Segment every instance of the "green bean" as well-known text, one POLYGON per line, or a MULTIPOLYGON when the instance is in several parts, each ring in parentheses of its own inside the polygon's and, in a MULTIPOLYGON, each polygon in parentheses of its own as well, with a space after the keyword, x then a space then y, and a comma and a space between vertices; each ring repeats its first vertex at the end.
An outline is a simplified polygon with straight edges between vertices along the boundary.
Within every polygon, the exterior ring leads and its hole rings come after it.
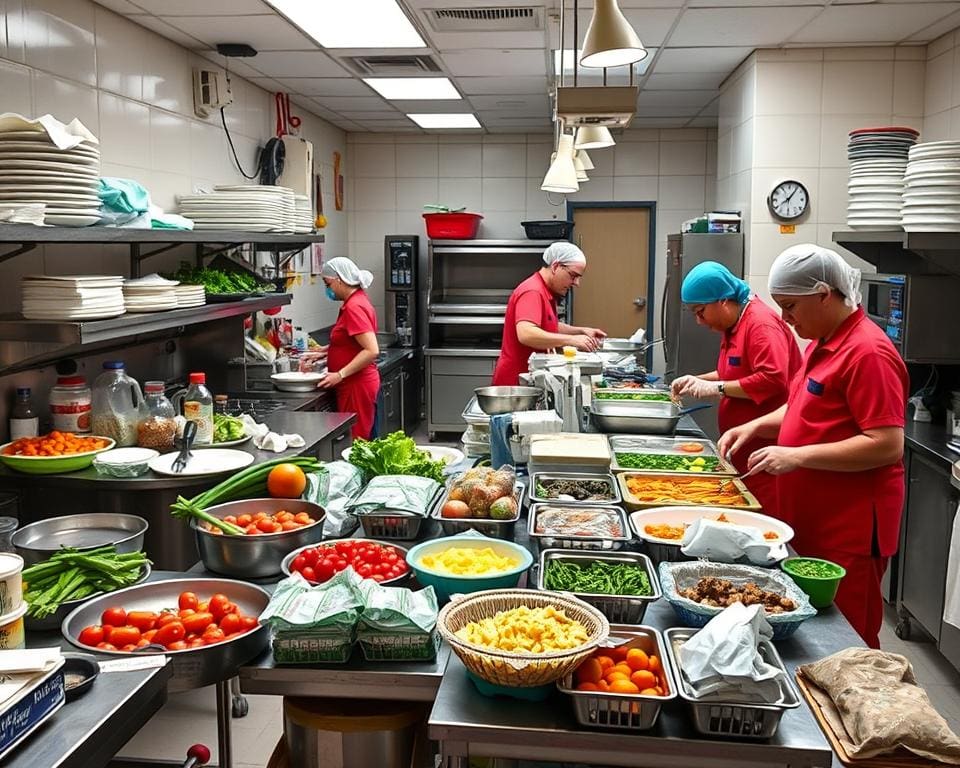
POLYGON ((572 562, 557 559, 548 561, 544 576, 544 586, 550 590, 580 593, 616 595, 621 596, 650 596, 652 591, 646 571, 642 566, 625 563, 612 563, 600 560, 592 561, 589 565, 585 566, 572 562))
POLYGON ((625 400, 646 401, 667 402, 671 402, 671 396, 666 393, 645 393, 641 391, 633 392, 629 392, 607 391, 599 390, 594 392, 593 397, 598 400, 625 400))

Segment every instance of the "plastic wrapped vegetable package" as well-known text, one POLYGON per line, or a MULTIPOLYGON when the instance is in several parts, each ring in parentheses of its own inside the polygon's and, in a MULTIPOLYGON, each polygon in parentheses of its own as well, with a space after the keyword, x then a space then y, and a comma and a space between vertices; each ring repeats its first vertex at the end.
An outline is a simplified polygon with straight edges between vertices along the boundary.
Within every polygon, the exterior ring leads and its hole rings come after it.
POLYGON ((419 476, 403 475, 381 475, 373 478, 363 490, 348 503, 347 508, 351 514, 378 513, 396 513, 421 517, 426 517, 430 511, 441 486, 436 480, 419 476))
POLYGON ((307 474, 308 483, 304 495, 305 499, 321 505, 327 511, 324 523, 324 538, 340 538, 348 536, 358 527, 358 520, 346 511, 347 503, 363 488, 363 478, 361 470, 349 462, 335 461, 324 465, 325 472, 307 474))

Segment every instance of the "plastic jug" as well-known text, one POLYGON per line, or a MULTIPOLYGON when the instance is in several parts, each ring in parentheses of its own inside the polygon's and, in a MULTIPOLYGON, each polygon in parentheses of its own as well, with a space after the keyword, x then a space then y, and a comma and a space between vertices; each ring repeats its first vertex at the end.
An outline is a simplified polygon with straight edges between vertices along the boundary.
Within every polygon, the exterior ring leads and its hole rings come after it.
POLYGON ((93 434, 115 439, 117 447, 135 446, 137 442, 137 428, 143 396, 138 383, 126 374, 124 363, 120 361, 108 361, 103 363, 103 372, 95 381, 92 391, 91 430, 93 434))

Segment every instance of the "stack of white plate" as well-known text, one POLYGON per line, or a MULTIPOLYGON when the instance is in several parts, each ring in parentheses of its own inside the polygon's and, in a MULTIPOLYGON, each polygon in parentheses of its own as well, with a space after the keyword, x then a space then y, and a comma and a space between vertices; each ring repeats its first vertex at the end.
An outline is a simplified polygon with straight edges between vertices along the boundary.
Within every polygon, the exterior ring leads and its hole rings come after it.
POLYGON ((13 130, 0 132, 0 204, 7 206, 23 203, 45 203, 44 223, 61 226, 89 226, 99 221, 99 200, 100 152, 96 143, 85 140, 74 148, 61 150, 55 145, 44 130, 13 130))
POLYGON ((293 231, 298 234, 311 233, 314 228, 314 218, 312 212, 311 202, 309 197, 305 195, 295 195, 295 216, 293 226, 293 231))
POLYGON ((201 306, 206 303, 204 285, 193 285, 181 284, 174 287, 177 300, 177 307, 181 308, 201 306))
POLYGON ((909 162, 905 176, 905 185, 903 194, 902 225, 907 232, 960 232, 960 141, 942 141, 918 144, 910 149, 909 162))
POLYGON ((93 320, 119 316, 125 312, 122 276, 40 276, 24 276, 21 281, 22 291, 22 313, 25 319, 46 320, 93 320))
POLYGON ((168 310, 178 308, 178 301, 176 290, 178 282, 165 279, 155 274, 142 278, 124 281, 122 290, 126 311, 133 313, 142 313, 168 310))
POLYGON ((900 228, 900 213, 905 172, 907 165, 908 153, 920 134, 913 128, 892 126, 886 127, 857 129, 849 133, 848 153, 850 172, 848 187, 848 224, 851 228, 863 230, 883 230, 900 228))
POLYGON ((195 229, 212 230, 235 230, 259 232, 292 232, 295 218, 295 202, 293 190, 284 187, 257 185, 226 185, 215 187, 215 192, 196 195, 185 195, 180 197, 180 213, 194 221, 195 229))

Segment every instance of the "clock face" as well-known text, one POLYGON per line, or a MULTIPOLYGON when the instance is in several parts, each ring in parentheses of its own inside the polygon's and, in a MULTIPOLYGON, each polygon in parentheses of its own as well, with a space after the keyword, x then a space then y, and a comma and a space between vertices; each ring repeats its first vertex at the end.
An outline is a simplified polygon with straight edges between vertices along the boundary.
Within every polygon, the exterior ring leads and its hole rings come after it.
POLYGON ((809 195, 805 187, 798 181, 788 180, 780 183, 775 187, 768 198, 768 206, 771 213, 775 218, 786 221, 794 220, 802 216, 809 206, 809 195))

